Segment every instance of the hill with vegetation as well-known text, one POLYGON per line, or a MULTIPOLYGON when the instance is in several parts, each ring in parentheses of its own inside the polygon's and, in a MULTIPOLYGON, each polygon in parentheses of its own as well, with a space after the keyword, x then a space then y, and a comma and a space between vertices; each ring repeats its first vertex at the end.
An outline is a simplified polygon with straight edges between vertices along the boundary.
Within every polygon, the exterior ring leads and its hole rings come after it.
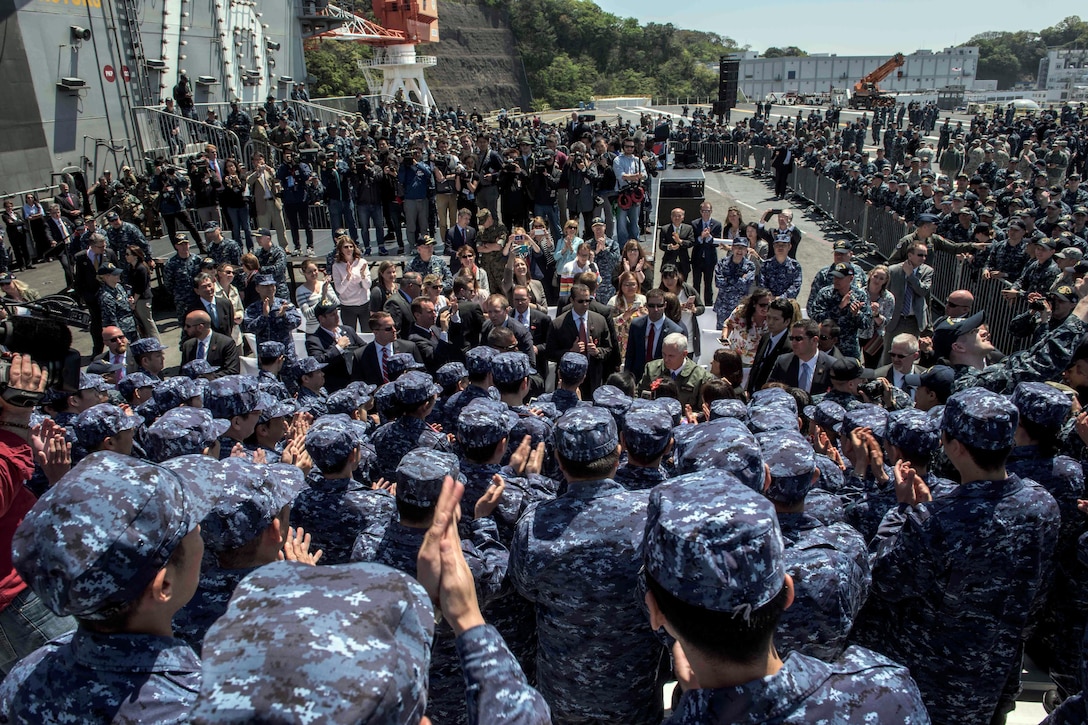
POLYGON ((987 32, 976 35, 962 45, 969 46, 978 46, 980 54, 977 78, 987 80, 997 79, 999 89, 1009 89, 1018 83, 1035 82, 1040 60, 1045 57, 1049 48, 1088 48, 1088 22, 1083 21, 1077 16, 1070 16, 1055 25, 1037 32, 1026 30, 1011 32, 987 32))

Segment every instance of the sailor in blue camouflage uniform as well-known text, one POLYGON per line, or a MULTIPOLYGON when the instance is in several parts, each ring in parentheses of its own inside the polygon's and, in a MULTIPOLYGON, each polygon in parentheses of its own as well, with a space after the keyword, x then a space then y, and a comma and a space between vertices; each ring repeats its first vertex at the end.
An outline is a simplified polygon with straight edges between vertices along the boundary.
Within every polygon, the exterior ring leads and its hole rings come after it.
POLYGON ((270 274, 256 274, 256 285, 261 298, 248 306, 245 311, 242 325, 244 331, 255 335, 257 345, 267 341, 275 341, 283 344, 285 360, 291 364, 297 358, 292 334, 302 322, 302 314, 287 298, 276 295, 276 281, 270 274))
POLYGON ((1008 710, 1000 710, 1006 683, 1020 676, 1023 636, 1033 604, 1047 581, 1060 523, 1060 512, 1052 496, 1040 487, 1006 471, 1005 460, 1014 443, 1019 418, 1016 407, 1007 399, 979 387, 955 393, 943 408, 941 427, 944 450, 962 482, 944 495, 932 497, 906 464, 895 471, 906 482, 898 488, 900 506, 889 511, 874 542, 872 584, 864 621, 857 624, 850 640, 865 644, 908 667, 919 686, 933 721, 985 725, 1008 710))
POLYGON ((445 411, 446 405, 451 397, 461 391, 468 375, 465 365, 461 362, 449 362, 439 367, 434 376, 435 383, 442 389, 434 408, 427 421, 429 423, 442 426, 444 430, 451 430, 452 426, 448 424, 445 411))
POLYGON ((74 420, 73 429, 77 444, 72 446, 72 462, 73 466, 88 454, 100 450, 109 450, 126 455, 132 455, 135 431, 141 420, 138 416, 128 414, 119 407, 108 403, 101 403, 81 412, 74 420))
POLYGON ((417 247, 416 253, 407 261, 404 271, 418 273, 421 280, 429 275, 435 275, 439 277, 444 291, 452 290, 454 277, 449 265, 444 258, 434 253, 435 241, 433 237, 424 235, 417 247), (419 250, 424 247, 428 247, 431 252, 426 262, 419 250))
POLYGON ((444 414, 446 421, 451 424, 455 424, 462 410, 475 399, 482 398, 498 400, 498 391, 492 387, 490 374, 492 358, 499 353, 496 349, 486 346, 471 348, 465 356, 465 367, 468 374, 469 384, 461 391, 451 396, 445 405, 444 414))
POLYGON ((1080 462, 1064 455, 1057 455, 1060 431, 1072 408, 1072 401, 1067 394, 1046 383, 1025 382, 1018 385, 1010 399, 1021 415, 1015 444, 1008 459, 1007 470, 1011 473, 1039 484, 1054 497, 1060 510, 1061 520, 1054 562, 1054 577, 1041 609, 1033 619, 1033 632, 1027 644, 1027 652, 1038 667, 1049 672, 1063 698, 1079 690, 1076 680, 1082 651, 1081 647, 1088 610, 1088 571, 1078 560, 1078 541, 1087 528, 1085 516, 1078 510, 1077 500, 1085 498, 1084 473, 1080 462))
POLYGON ((205 557, 197 590, 190 602, 173 617, 174 636, 186 641, 199 656, 207 629, 226 612, 228 603, 238 583, 257 567, 277 561, 287 535, 290 504, 306 484, 300 468, 283 464, 267 465, 254 464, 240 458, 230 458, 217 463, 215 479, 219 493, 215 506, 201 523, 201 533, 205 546, 205 557))
POLYGON ((846 648, 848 635, 868 593, 870 572, 866 542, 853 528, 844 523, 824 524, 809 512, 806 499, 818 477, 812 447, 798 432, 776 431, 756 435, 771 478, 765 494, 774 504, 785 547, 784 558, 786 570, 793 579, 795 590, 794 604, 782 614, 775 638, 775 646, 780 655, 795 651, 830 662, 836 660, 846 648))
POLYGON ((356 538, 365 531, 386 529, 396 516, 395 501, 387 491, 356 482, 352 476, 361 458, 360 449, 364 442, 358 429, 344 415, 328 415, 314 422, 306 435, 306 449, 316 468, 309 476, 310 487, 302 491, 295 499, 291 514, 291 526, 302 528, 312 535, 312 547, 325 551, 320 564, 340 564, 349 561, 356 538))
POLYGON ((386 365, 386 370, 388 377, 391 382, 395 382, 400 376, 409 371, 425 371, 426 367, 423 363, 419 362, 409 353, 396 353, 388 357, 386 365))
POLYGON ((275 464, 281 461, 286 442, 286 437, 288 418, 302 411, 299 401, 294 399, 278 400, 263 392, 259 392, 261 408, 253 435, 245 441, 244 448, 251 454, 259 450, 263 452, 266 464, 275 464))
POLYGON ((832 266, 830 273, 833 283, 821 289, 814 298, 810 298, 807 304, 807 310, 810 318, 819 322, 830 319, 840 326, 839 348, 847 358, 861 359, 861 349, 857 334, 862 330, 869 328, 872 322, 872 315, 868 293, 859 283, 851 266, 845 264, 837 263, 832 266))
POLYGON ((843 457, 848 466, 844 476, 845 497, 849 502, 845 510, 845 520, 863 535, 867 542, 873 539, 886 512, 897 505, 895 489, 894 472, 888 461, 879 466, 874 466, 870 456, 864 447, 859 448, 854 445, 851 434, 860 429, 867 429, 882 449, 886 439, 888 420, 888 412, 879 406, 870 404, 860 404, 845 414, 841 429, 843 457))
MULTIPOLYGON (((165 262, 163 269, 163 285, 171 292, 177 317, 181 322, 187 312, 197 306, 198 297, 193 286, 194 279, 201 270, 201 256, 194 254, 188 254, 184 257, 177 253, 165 262)), ((187 251, 190 241, 188 235, 182 232, 177 234, 172 242, 176 250, 183 246, 187 251)), ((125 259, 122 254, 118 259, 125 259)))
POLYGON ((19 662, 0 686, 0 715, 6 722, 139 722, 186 723, 200 685, 200 663, 190 647, 172 636, 170 619, 191 597, 200 569, 203 546, 197 526, 214 503, 215 491, 198 463, 175 472, 109 451, 92 453, 40 497, 14 534, 12 550, 15 569, 48 608, 59 616, 74 616, 80 625, 74 633, 55 639, 19 662))
MULTIPOLYGON (((417 449, 404 456, 398 465, 396 498, 399 518, 384 531, 365 531, 356 539, 351 560, 381 563, 411 575, 416 573, 418 556, 426 534, 432 523, 435 509, 446 475, 459 479, 457 458, 451 454, 429 449, 417 449)), ((498 542, 495 522, 487 512, 476 510, 482 515, 461 520, 461 548, 473 578, 481 606, 500 591, 507 571, 508 550, 498 542)), ((466 723, 465 699, 462 687, 463 677, 458 660, 453 632, 448 625, 441 624, 436 629, 429 674, 428 716, 439 722, 457 724, 466 723)))
MULTIPOLYGON (((241 581, 226 613, 210 630, 205 641, 203 683, 191 722, 200 725, 247 722, 418 723, 428 707, 427 676, 436 617, 426 590, 410 576, 380 564, 357 563, 336 567, 309 567, 290 562, 278 562, 260 568, 241 581), (334 640, 344 646, 330 649, 326 644, 334 640)), ((479 619, 478 607, 470 606, 457 619, 456 647, 465 676, 457 690, 468 703, 470 721, 514 725, 548 725, 550 718, 546 703, 529 685, 496 630, 479 619)))
POLYGON ((137 226, 131 223, 123 221, 117 211, 111 211, 106 214, 107 226, 100 231, 106 238, 110 249, 116 254, 119 264, 127 268, 126 255, 127 247, 131 245, 138 246, 144 253, 145 259, 150 260, 154 258, 148 242, 137 226))
POLYGON ((402 415, 395 420, 381 426, 373 433, 372 440, 375 449, 381 453, 377 462, 377 475, 393 481, 401 458, 409 452, 419 447, 433 448, 442 451, 449 451, 448 437, 425 422, 431 412, 441 389, 433 383, 432 378, 424 372, 410 371, 405 373, 394 382, 396 398, 403 411, 402 415))
POLYGON ((258 230, 258 241, 259 247, 255 253, 259 263, 262 274, 272 277, 273 283, 276 287, 276 296, 285 300, 291 299, 287 284, 288 278, 288 262, 286 254, 283 248, 272 242, 270 230, 263 228, 258 230))
MULTIPOLYGON (((242 249, 238 242, 232 239, 225 239, 218 223, 210 220, 205 226, 204 230, 206 245, 206 252, 201 256, 213 259, 217 266, 228 263, 234 266, 241 266, 242 249)), ((240 284, 241 280, 236 277, 236 284, 240 284)))
POLYGON ((671 417, 662 405, 648 405, 630 409, 625 416, 621 440, 627 456, 626 462, 617 469, 614 480, 630 491, 648 491, 669 477, 662 464, 662 459, 670 453, 673 439, 671 417))
POLYGON ((557 459, 569 486, 563 496, 530 509, 519 522, 510 557, 510 574, 520 594, 536 604, 539 643, 537 674, 540 690, 558 722, 622 722, 631 725, 660 723, 663 712, 656 681, 663 652, 633 594, 641 565, 641 531, 645 524, 646 493, 627 491, 612 479, 619 459, 620 449, 615 421, 609 412, 593 407, 577 407, 560 418, 555 431, 557 459))
POLYGON ((211 412, 205 408, 180 407, 166 412, 146 429, 142 437, 144 446, 149 460, 156 463, 162 463, 176 457, 192 454, 204 454, 207 450, 207 455, 218 460, 220 440, 230 426, 230 421, 214 418, 211 412))
POLYGON ((205 390, 204 407, 215 417, 229 421, 230 426, 220 438, 219 459, 228 458, 236 445, 241 445, 252 436, 267 398, 262 397, 256 381, 251 376, 231 375, 210 382, 205 390))
POLYGON ((315 418, 325 415, 327 411, 328 392, 321 384, 316 391, 302 380, 306 377, 317 378, 318 382, 324 382, 324 374, 317 376, 327 365, 311 357, 306 357, 299 360, 292 369, 299 381, 297 399, 301 407, 309 412, 315 418))
POLYGON ((767 499, 727 473, 711 469, 672 479, 651 491, 644 541, 646 600, 653 629, 663 628, 678 641, 673 653, 686 653, 696 681, 716 685, 684 692, 666 725, 703 725, 707 723, 852 723, 924 725, 930 723, 918 691, 906 668, 874 652, 850 646, 839 661, 827 663, 796 651, 780 660, 773 641, 778 619, 794 600, 794 583, 786 570, 784 547, 773 505, 767 499))
POLYGON ((285 360, 285 347, 283 343, 275 341, 266 341, 258 344, 258 360, 261 368, 258 374, 258 385, 260 389, 275 398, 281 400, 291 397, 286 387, 279 377, 278 372, 274 373, 269 368, 279 367, 281 370, 285 360))
POLYGON ((747 255, 748 241, 743 235, 732 240, 732 252, 718 261, 714 269, 714 279, 717 290, 713 305, 717 318, 717 329, 722 329, 726 321, 743 298, 750 293, 757 280, 757 272, 755 264, 747 255), (734 258, 740 255, 739 262, 734 258))
POLYGON ((765 483, 765 469, 759 445, 755 437, 742 422, 729 418, 722 418, 690 427, 694 430, 682 439, 678 430, 674 430, 676 473, 685 474, 709 468, 721 469, 730 473, 743 483, 756 491, 762 491, 765 483))
POLYGON ((132 354, 133 359, 137 365, 135 372, 141 372, 157 382, 161 380, 161 369, 157 372, 152 372, 140 364, 141 357, 149 357, 156 358, 161 366, 164 358, 163 352, 167 349, 157 338, 149 337, 134 341, 130 344, 129 349, 132 354))
POLYGON ((766 288, 777 298, 796 299, 799 295, 802 283, 802 269, 800 263, 787 255, 791 244, 789 236, 783 236, 775 240, 772 247, 774 253, 772 257, 762 262, 759 275, 759 286, 766 288))
POLYGON ((557 370, 557 378, 556 387, 553 392, 544 394, 538 397, 536 401, 553 403, 560 415, 577 406, 589 404, 582 401, 578 393, 578 387, 582 382, 588 372, 588 360, 582 353, 568 352, 561 357, 557 370))

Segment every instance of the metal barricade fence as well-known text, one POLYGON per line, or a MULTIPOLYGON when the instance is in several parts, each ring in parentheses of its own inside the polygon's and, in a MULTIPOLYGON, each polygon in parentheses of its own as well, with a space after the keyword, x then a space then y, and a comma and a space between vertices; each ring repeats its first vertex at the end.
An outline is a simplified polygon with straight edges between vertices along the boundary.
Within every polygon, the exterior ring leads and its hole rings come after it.
POLYGON ((816 200, 816 204, 834 218, 838 219, 839 191, 833 180, 824 177, 817 179, 816 200))
POLYGON ((797 167, 794 173, 794 191, 809 202, 815 203, 818 184, 822 181, 815 173, 812 169, 805 167, 797 167))
MULTIPOLYGON (((860 239, 866 238, 868 208, 863 197, 847 192, 842 192, 839 196, 839 213, 835 217, 845 229, 860 239)), ((826 179, 827 183, 832 183, 831 179, 826 179)))
POLYGON ((893 215, 884 209, 867 205, 868 213, 867 235, 865 239, 875 245, 882 255, 886 258, 890 257, 899 241, 906 233, 906 225, 895 219, 893 215))
POLYGON ((149 165, 158 157, 174 160, 203 151, 205 144, 210 143, 216 145, 220 158, 242 158, 242 149, 237 135, 229 130, 150 107, 136 107, 132 111, 140 146, 145 155, 144 161, 149 165))

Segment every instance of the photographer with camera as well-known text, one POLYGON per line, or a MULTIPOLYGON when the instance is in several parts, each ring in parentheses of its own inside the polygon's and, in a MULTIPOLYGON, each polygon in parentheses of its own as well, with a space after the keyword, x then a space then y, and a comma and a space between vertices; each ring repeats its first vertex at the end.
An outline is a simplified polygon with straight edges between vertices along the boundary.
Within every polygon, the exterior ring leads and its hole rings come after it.
POLYGON ((541 217, 546 221, 553 239, 560 236, 558 201, 558 192, 562 179, 562 170, 557 166, 556 152, 550 149, 544 149, 539 151, 534 155, 529 187, 533 202, 533 208, 534 216, 541 217))
MULTIPOLYGON (((594 218, 601 218, 605 221, 607 234, 612 235, 614 231, 614 210, 613 203, 618 195, 617 186, 617 178, 613 165, 615 157, 604 138, 598 136, 593 142, 593 158, 597 167, 598 175, 595 187, 596 192, 594 214, 594 218)), ((582 233, 588 236, 589 229, 585 228, 582 233)))
POLYGON ((1039 342, 1045 335, 1062 325, 1072 312, 1080 298, 1071 285, 1062 285, 1045 294, 1033 292, 1028 295, 1028 310, 1013 318, 1009 325, 1010 332, 1017 337, 1030 337, 1032 345, 1039 342))
POLYGON ((504 160, 503 167, 499 175, 499 187, 503 221, 507 227, 524 226, 528 223, 529 184, 530 180, 529 173, 530 165, 518 155, 518 150, 514 148, 509 148, 504 150, 504 160))
MULTIPOLYGON (((189 176, 193 197, 193 203, 200 226, 212 221, 222 226, 222 217, 218 206, 220 193, 223 189, 221 161, 218 159, 216 146, 208 144, 203 152, 189 163, 189 176)), ((200 252, 204 252, 203 245, 200 252)))
POLYGON ((334 149, 329 151, 322 163, 321 182, 324 189, 324 200, 328 206, 334 242, 336 241, 335 230, 346 227, 353 242, 358 243, 358 234, 354 211, 354 176, 347 162, 339 157, 339 153, 334 149))
MULTIPOLYGON (((625 190, 643 187, 648 178, 646 167, 635 151, 635 142, 633 137, 623 138, 621 145, 622 153, 615 158, 612 164, 616 179, 615 191, 619 193, 625 190)), ((621 246, 631 239, 638 240, 640 236, 639 219, 642 204, 636 203, 625 209, 621 208, 617 215, 616 241, 621 246)))
POLYGON ((411 146, 408 154, 404 156, 397 172, 398 187, 401 193, 406 224, 408 240, 413 247, 418 246, 422 238, 427 232, 429 225, 429 197, 435 183, 435 179, 432 169, 423 159, 423 148, 417 143, 411 146))
POLYGON ((564 169, 564 174, 568 191, 567 196, 567 211, 570 219, 577 220, 580 215, 584 229, 589 229, 596 203, 596 183, 600 175, 600 168, 589 156, 584 144, 579 141, 571 145, 571 154, 564 169))
POLYGON ((283 203, 295 250, 288 253, 298 256, 303 254, 300 238, 300 227, 306 231, 306 245, 311 255, 313 251, 313 231, 309 216, 309 208, 307 186, 317 186, 317 177, 313 175, 309 165, 300 161, 294 150, 289 148, 282 151, 283 162, 275 174, 280 184, 283 203))
POLYGON ((373 223, 380 254, 384 255, 384 231, 382 209, 382 195, 383 173, 381 167, 374 163, 371 147, 363 145, 352 161, 353 196, 358 229, 363 239, 364 254, 368 256, 372 254, 370 227, 373 223))
POLYGON ((449 139, 442 137, 436 141, 437 150, 432 159, 435 181, 435 199, 440 239, 444 240, 449 228, 455 225, 457 209, 457 191, 455 187, 455 176, 464 171, 464 167, 458 158, 449 152, 449 139))
POLYGON ((240 110, 240 103, 239 99, 233 99, 230 104, 231 111, 226 120, 226 128, 236 134, 239 140, 240 147, 244 148, 250 139, 250 134, 253 123, 251 117, 244 111, 240 110))
POLYGON ((185 228, 203 253, 203 240, 187 211, 190 201, 190 181, 169 162, 154 167, 154 175, 150 184, 150 190, 159 194, 158 210, 166 228, 168 239, 176 239, 178 223, 185 228))

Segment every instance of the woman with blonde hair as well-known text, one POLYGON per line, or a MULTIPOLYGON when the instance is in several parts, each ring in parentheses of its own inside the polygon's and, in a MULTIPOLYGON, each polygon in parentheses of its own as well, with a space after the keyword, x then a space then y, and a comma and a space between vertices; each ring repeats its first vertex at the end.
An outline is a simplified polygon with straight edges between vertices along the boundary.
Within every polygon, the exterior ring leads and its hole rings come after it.
POLYGON ((636 318, 647 313, 645 295, 640 291, 639 282, 634 272, 624 272, 619 275, 617 282, 617 292, 607 303, 613 311, 613 320, 617 331, 618 350, 626 351, 631 322, 636 318))

